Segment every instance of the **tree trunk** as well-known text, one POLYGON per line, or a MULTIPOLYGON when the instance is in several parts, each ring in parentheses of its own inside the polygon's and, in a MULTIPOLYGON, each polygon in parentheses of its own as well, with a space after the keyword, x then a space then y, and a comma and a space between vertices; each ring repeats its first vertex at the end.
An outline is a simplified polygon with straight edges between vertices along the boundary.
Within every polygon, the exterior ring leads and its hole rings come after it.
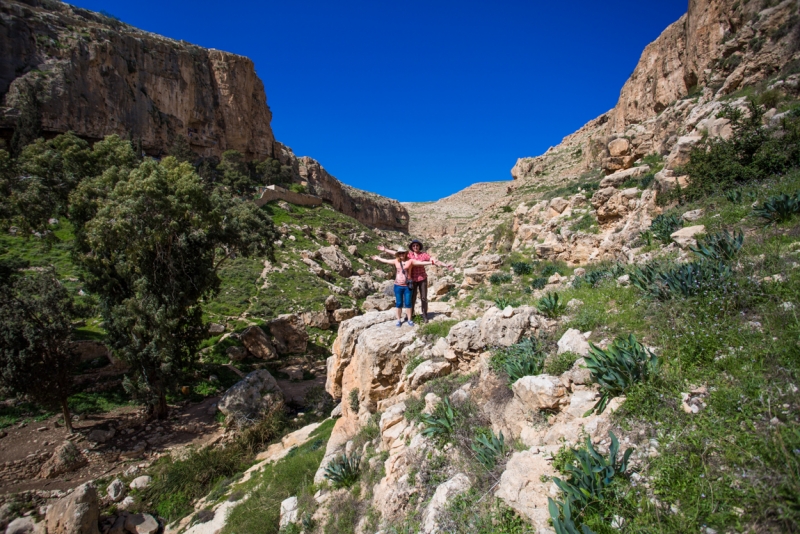
POLYGON ((168 407, 166 399, 165 392, 163 391, 159 391, 159 396, 157 402, 153 407, 153 417, 160 420, 166 419, 168 416, 168 407))
POLYGON ((69 434, 73 434, 74 430, 72 426, 71 417, 66 398, 62 398, 61 401, 62 413, 64 418, 65 426, 69 434))

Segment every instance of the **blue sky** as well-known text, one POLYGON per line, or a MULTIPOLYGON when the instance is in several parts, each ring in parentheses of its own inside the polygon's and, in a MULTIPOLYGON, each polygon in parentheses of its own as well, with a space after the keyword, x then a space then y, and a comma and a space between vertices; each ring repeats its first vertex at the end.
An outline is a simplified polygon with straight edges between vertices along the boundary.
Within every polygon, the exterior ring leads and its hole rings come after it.
POLYGON ((644 47, 687 10, 687 0, 611 0, 604 2, 576 0, 569 2, 440 0, 395 2, 351 0, 213 1, 146 0, 128 1, 74 0, 72 4, 97 11, 103 10, 134 26, 195 44, 250 56, 265 86, 275 137, 300 155, 315 157, 329 172, 347 184, 404 201, 436 200, 480 181, 510 180, 509 172, 518 157, 537 156, 588 121, 614 106, 644 47))

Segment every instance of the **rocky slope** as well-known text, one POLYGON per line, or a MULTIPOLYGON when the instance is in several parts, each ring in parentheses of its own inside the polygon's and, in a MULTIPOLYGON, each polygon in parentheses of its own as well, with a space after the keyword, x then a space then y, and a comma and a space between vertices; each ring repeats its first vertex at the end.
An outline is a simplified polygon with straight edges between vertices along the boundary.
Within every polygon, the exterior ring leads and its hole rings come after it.
POLYGON ((230 53, 201 47, 146 32, 103 15, 52 0, 8 0, 0 4, 0 139, 10 140, 17 121, 25 106, 26 87, 34 87, 43 135, 49 136, 70 131, 91 141, 113 134, 136 141, 149 156, 165 155, 178 135, 185 136, 194 152, 203 157, 219 157, 225 150, 237 150, 250 159, 274 158, 293 167, 297 181, 306 181, 309 189, 341 211, 372 227, 407 230, 408 215, 398 202, 343 185, 312 158, 297 158, 290 149, 276 141, 270 125, 272 116, 263 86, 250 59, 230 53))

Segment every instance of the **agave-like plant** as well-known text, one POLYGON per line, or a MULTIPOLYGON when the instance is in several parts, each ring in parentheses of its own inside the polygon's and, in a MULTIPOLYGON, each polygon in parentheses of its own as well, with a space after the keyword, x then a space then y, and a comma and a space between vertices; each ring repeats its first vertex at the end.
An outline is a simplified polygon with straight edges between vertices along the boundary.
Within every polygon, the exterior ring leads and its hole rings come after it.
POLYGON ((620 336, 606 349, 602 349, 591 343, 589 353, 585 358, 585 365, 590 371, 595 382, 600 385, 601 396, 597 403, 583 415, 586 416, 592 413, 602 413, 611 399, 626 392, 630 387, 637 383, 648 379, 657 374, 661 363, 658 357, 651 351, 638 342, 634 335, 630 334, 627 338, 620 336))
POLYGON ((531 274, 533 271, 533 267, 531 263, 525 262, 514 262, 511 264, 511 268, 515 274, 520 275, 518 276, 531 274))
POLYGON ((624 475, 627 469, 627 464, 633 449, 629 447, 618 461, 617 457, 619 450, 619 442, 613 432, 609 432, 611 444, 607 458, 598 453, 587 436, 584 448, 573 450, 574 462, 567 464, 564 469, 567 479, 563 480, 557 477, 553 477, 553 481, 566 496, 566 502, 577 503, 584 507, 595 501, 602 499, 604 491, 611 483, 615 476, 624 475))
POLYGON ((665 243, 671 243, 671 234, 682 227, 683 223, 682 219, 675 214, 665 215, 667 214, 662 214, 654 218, 650 226, 650 230, 656 238, 665 243))
POLYGON ((733 259, 742 247, 743 243, 743 234, 740 230, 732 235, 727 230, 705 236, 697 241, 697 247, 689 247, 693 252, 706 259, 718 261, 729 261, 733 259))
POLYGON ((480 463, 488 469, 493 469, 497 462, 498 458, 502 458, 508 451, 508 447, 505 442, 504 436, 502 432, 497 437, 492 430, 489 435, 480 435, 476 437, 471 447, 480 463))
POLYGON ((549 318, 554 318, 560 316, 563 312, 565 307, 563 303, 559 301, 559 297, 558 293, 554 292, 552 293, 548 293, 539 300, 537 304, 537 309, 549 318))
POLYGON ((738 189, 734 189, 725 191, 725 198, 730 202, 734 204, 740 204, 742 200, 742 192, 738 189))
POLYGON ((495 306, 500 309, 504 309, 508 306, 516 307, 520 304, 516 301, 505 297, 498 297, 494 302, 495 306))
POLYGON ((730 266, 720 261, 701 261, 694 262, 680 265, 658 274, 658 285, 652 288, 652 294, 661 300, 665 300, 674 295, 689 297, 697 294, 704 288, 711 287, 726 279, 732 275, 732 270, 730 266))
POLYGON ((496 285, 506 283, 512 281, 512 276, 507 273, 493 273, 489 279, 491 284, 496 285))
POLYGON ((765 219, 769 223, 776 223, 786 221, 796 214, 800 212, 800 191, 791 196, 784 194, 770 197, 759 207, 754 209, 754 214, 765 219))
POLYGON ((548 496, 548 508, 556 534, 595 534, 588 526, 582 525, 579 531, 572 517, 571 505, 569 499, 563 502, 555 501, 548 496))
POLYGON ((423 414, 421 418, 425 427, 422 433, 423 436, 441 439, 445 439, 454 432, 456 415, 449 398, 445 397, 445 399, 438 405, 432 414, 423 414))
POLYGON ((534 289, 542 289, 546 286, 547 282, 547 278, 542 277, 538 277, 538 278, 533 279, 531 283, 531 287, 534 289))
POLYGON ((360 473, 360 463, 361 457, 357 452, 349 457, 345 454, 336 457, 324 468, 324 477, 329 480, 335 488, 344 488, 352 486, 358 480, 360 473))

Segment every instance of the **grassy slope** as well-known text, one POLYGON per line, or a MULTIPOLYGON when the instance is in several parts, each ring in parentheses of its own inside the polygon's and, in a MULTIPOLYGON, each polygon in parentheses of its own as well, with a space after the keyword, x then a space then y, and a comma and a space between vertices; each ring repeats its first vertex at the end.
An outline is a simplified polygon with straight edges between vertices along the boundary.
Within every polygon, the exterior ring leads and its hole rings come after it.
MULTIPOLYGON (((800 324, 797 313, 800 302, 800 220, 767 227, 752 215, 751 203, 779 193, 793 193, 800 190, 800 171, 742 189, 747 202, 735 205, 720 195, 674 208, 676 213, 703 208, 706 216, 695 224, 705 224, 708 232, 743 229, 746 236, 732 279, 695 297, 655 302, 633 287, 618 287, 612 279, 591 287, 561 291, 562 301, 579 298, 584 304, 563 323, 555 339, 569 327, 592 331, 593 341, 633 333, 648 346, 655 346, 664 363, 658 379, 634 388, 615 420, 624 429, 643 432, 658 443, 658 452, 641 467, 639 482, 618 484, 617 489, 583 519, 598 533, 619 532, 609 525, 614 515, 625 519, 623 532, 696 532, 706 528, 722 531, 794 532, 800 524, 800 399, 797 388, 800 376, 800 324), (706 409, 693 416, 681 410, 681 394, 703 384, 710 390, 706 409), (762 282, 766 276, 781 275, 782 281, 762 282)), ((536 302, 534 296, 521 291, 530 275, 482 291, 485 299, 502 295, 526 304, 536 302)))

